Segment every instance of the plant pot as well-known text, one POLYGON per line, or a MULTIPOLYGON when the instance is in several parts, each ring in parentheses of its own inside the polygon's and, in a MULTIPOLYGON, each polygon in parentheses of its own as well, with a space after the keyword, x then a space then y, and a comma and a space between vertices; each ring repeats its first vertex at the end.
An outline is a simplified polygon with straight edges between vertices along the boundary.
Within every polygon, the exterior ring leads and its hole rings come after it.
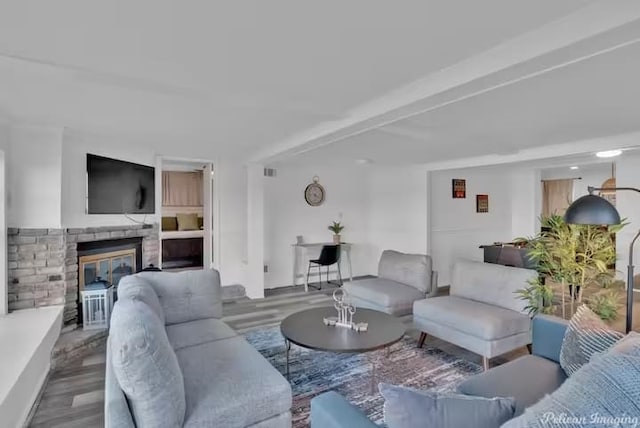
POLYGON ((336 244, 340 244, 341 242, 341 235, 333 235, 333 243, 336 244))

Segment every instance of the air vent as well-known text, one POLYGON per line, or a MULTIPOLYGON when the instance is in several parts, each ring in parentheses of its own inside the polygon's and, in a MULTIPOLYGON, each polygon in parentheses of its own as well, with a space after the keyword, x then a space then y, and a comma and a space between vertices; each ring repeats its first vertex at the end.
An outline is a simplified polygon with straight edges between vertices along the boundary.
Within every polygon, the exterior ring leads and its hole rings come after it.
POLYGON ((264 168, 264 176, 267 177, 276 177, 277 175, 277 170, 273 168, 264 168))

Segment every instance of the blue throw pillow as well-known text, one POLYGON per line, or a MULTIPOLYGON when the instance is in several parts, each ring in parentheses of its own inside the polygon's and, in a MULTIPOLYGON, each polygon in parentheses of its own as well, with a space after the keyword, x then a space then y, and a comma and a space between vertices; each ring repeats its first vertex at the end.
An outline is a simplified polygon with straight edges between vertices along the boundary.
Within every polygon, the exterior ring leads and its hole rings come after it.
POLYGON ((634 342, 628 341, 623 349, 613 349, 607 353, 593 356, 590 362, 577 371, 557 390, 526 410, 523 415, 506 423, 502 428, 526 428, 573 427, 579 428, 612 427, 624 428, 640 426, 640 357, 636 351, 640 348, 637 338, 634 342), (635 348, 636 352, 626 352, 635 348))
POLYGON ((423 428, 427 427, 448 428, 497 428, 505 422, 513 418, 515 410, 515 400, 511 398, 495 398, 491 399, 457 394, 444 394, 390 385, 382 383, 379 387, 381 394, 385 398, 384 409, 385 422, 388 428, 423 428))
POLYGON ((560 364, 567 376, 571 376, 583 366, 588 363, 594 354, 606 351, 610 348, 617 342, 624 337, 624 335, 612 329, 585 305, 581 305, 578 309, 570 321, 565 334, 560 353, 560 364))

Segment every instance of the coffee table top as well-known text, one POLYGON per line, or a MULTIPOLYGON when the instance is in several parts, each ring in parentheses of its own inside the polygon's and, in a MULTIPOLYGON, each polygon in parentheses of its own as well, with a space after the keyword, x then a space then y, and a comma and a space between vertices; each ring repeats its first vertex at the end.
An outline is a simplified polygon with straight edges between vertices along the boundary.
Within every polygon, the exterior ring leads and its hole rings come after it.
POLYGON ((363 352, 371 351, 386 347, 401 340, 406 330, 404 325, 395 317, 385 313, 368 309, 358 308, 354 316, 354 322, 368 322, 368 332, 359 332, 346 328, 334 326, 326 326, 323 322, 323 318, 337 315, 337 310, 333 306, 304 310, 293 314, 284 319, 281 324, 281 331, 284 338, 297 345, 310 349, 342 353, 363 352))

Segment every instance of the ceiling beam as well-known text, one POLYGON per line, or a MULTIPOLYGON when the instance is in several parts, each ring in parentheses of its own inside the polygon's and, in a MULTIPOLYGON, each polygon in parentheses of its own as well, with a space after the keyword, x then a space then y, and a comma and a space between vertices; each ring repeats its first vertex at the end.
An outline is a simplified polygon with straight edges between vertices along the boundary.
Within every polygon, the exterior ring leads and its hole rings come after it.
MULTIPOLYGON (((407 118, 433 110, 540 74, 524 67, 520 77, 511 76, 509 81, 496 84, 488 88, 481 88, 451 100, 445 101, 425 109, 423 103, 428 100, 473 83, 480 79, 506 70, 519 64, 524 64, 549 53, 560 50, 611 31, 630 23, 640 20, 640 3, 636 0, 605 0, 591 5, 562 19, 510 40, 495 47, 389 93, 371 102, 354 109, 349 116, 342 120, 324 123, 294 136, 278 144, 270 146, 253 157, 252 161, 269 163, 284 160, 315 149, 344 140, 356 135, 383 127, 407 118)), ((565 62, 562 67, 574 63, 574 58, 565 62)), ((552 71, 558 67, 548 67, 545 72, 552 71)), ((601 52, 608 51, 598 46, 601 52)), ((583 59, 591 56, 583 54, 583 59)))

